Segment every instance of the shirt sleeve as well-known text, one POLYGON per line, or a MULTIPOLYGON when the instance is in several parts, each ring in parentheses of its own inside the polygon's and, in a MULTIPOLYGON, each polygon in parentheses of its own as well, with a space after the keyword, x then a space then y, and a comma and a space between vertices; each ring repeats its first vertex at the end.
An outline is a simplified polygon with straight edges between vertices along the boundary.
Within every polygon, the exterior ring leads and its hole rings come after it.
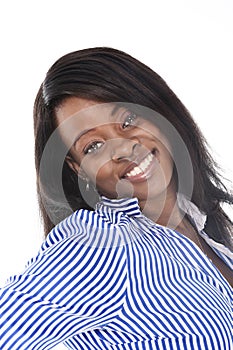
POLYGON ((221 243, 217 242, 211 238, 203 231, 201 231, 200 234, 204 239, 206 242, 213 250, 225 263, 232 271, 233 269, 233 253, 229 248, 225 246, 221 243))
POLYGON ((39 350, 49 349, 77 334, 99 327, 114 318, 119 312, 123 304, 126 287, 126 261, 124 244, 120 244, 116 234, 116 229, 109 224, 97 220, 96 213, 92 212, 91 217, 82 218, 76 214, 63 222, 51 232, 36 258, 31 261, 23 273, 13 277, 0 291, 1 301, 0 310, 1 314, 0 349, 5 350, 39 350), (102 243, 101 237, 106 236, 106 231, 114 240, 102 243))

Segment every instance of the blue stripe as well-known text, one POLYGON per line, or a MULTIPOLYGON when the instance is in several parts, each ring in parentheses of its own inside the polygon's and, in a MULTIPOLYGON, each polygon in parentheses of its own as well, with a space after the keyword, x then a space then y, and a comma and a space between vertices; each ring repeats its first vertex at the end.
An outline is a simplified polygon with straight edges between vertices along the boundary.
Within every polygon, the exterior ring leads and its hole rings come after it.
MULTIPOLYGON (((232 289, 216 268, 194 243, 177 232, 153 223, 141 214, 137 199, 110 200, 106 198, 97 205, 96 211, 81 210, 76 212, 55 227, 42 245, 38 255, 30 261, 22 274, 14 277, 1 290, 1 331, 0 350, 48 350, 62 342, 70 349, 97 350, 101 349, 124 350, 154 350, 183 350, 218 349, 231 350, 233 343, 233 313, 232 309, 233 297, 232 289)), ((233 262, 230 256, 225 256, 222 249, 218 254, 232 268, 233 262)))

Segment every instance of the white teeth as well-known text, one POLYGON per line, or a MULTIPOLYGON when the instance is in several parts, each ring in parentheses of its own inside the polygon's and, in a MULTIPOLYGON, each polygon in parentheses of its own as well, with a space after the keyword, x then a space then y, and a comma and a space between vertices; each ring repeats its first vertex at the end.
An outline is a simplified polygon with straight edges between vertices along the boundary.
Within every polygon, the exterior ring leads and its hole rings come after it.
POLYGON ((135 175, 140 173, 141 171, 141 170, 137 165, 132 171, 134 174, 135 175))
POLYGON ((141 173, 145 171, 150 164, 153 158, 153 155, 150 153, 139 165, 134 167, 130 172, 125 175, 125 176, 129 177, 127 176, 134 176, 141 173))
POLYGON ((131 171, 130 174, 134 176, 137 175, 137 171, 135 169, 131 171))

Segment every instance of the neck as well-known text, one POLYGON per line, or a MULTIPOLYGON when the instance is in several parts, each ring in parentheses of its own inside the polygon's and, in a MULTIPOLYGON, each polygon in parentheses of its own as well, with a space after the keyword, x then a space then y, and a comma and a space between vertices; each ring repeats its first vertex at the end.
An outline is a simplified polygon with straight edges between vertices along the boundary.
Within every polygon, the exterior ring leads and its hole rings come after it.
POLYGON ((166 226, 175 229, 175 228, 183 226, 183 222, 182 220, 184 216, 180 210, 177 204, 177 197, 175 189, 171 183, 171 186, 167 189, 166 193, 163 193, 156 197, 147 199, 146 201, 142 201, 139 203, 142 211, 145 215, 153 221, 163 226, 166 226))

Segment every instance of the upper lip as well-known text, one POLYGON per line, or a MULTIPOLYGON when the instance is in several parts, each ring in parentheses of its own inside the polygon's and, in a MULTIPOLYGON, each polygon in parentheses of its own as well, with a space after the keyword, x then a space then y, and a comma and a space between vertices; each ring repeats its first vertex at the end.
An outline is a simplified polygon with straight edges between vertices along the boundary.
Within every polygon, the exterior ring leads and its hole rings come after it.
POLYGON ((134 160, 130 161, 127 166, 122 172, 120 176, 120 178, 124 178, 126 174, 130 172, 134 167, 139 166, 140 163, 151 153, 152 153, 154 152, 150 152, 146 154, 145 154, 142 156, 138 157, 134 160))

